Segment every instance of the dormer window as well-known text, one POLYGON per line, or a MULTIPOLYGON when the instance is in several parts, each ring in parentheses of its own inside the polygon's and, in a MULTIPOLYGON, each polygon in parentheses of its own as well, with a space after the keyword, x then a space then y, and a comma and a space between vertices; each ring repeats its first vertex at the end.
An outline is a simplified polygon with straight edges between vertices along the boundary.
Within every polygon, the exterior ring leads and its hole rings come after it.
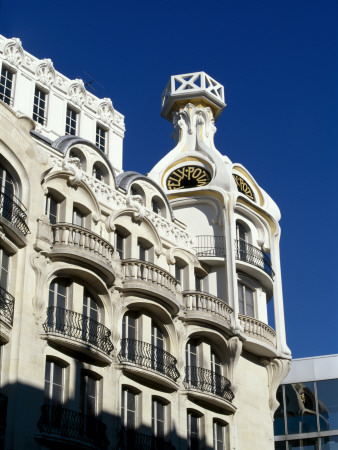
POLYGON ((43 125, 47 124, 46 123, 46 106, 47 94, 38 87, 36 85, 35 90, 34 98, 33 113, 33 120, 43 125))
POLYGON ((13 89, 14 73, 10 70, 7 68, 3 66, 1 71, 0 88, 0 99, 4 102, 9 105, 13 105, 13 89))
POLYGON ((99 125, 97 123, 96 130, 96 145, 104 154, 106 150, 106 130, 99 125))
POLYGON ((65 135, 76 135, 77 131, 77 117, 78 115, 76 111, 74 110, 69 106, 67 106, 66 121, 65 135))

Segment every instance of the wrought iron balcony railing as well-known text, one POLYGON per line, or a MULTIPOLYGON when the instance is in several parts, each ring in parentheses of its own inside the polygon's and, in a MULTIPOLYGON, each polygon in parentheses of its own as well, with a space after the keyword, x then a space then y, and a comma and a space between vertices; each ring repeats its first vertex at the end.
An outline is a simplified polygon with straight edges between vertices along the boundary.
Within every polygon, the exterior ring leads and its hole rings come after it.
POLYGON ((231 389, 231 384, 229 380, 225 377, 214 372, 210 370, 199 367, 192 366, 188 366, 186 369, 186 375, 183 383, 186 389, 196 389, 201 391, 214 394, 230 402, 234 399, 234 395, 231 389))
POLYGON ((53 438, 59 435, 61 439, 73 439, 89 445, 93 448, 100 449, 105 449, 109 443, 106 433, 106 425, 93 416, 89 416, 82 413, 70 410, 65 408, 60 405, 42 405, 42 412, 38 424, 39 429, 41 433, 53 435, 53 438))
POLYGON ((226 257, 225 248, 225 240, 223 236, 204 235, 200 235, 196 236, 197 242, 197 247, 193 248, 196 252, 197 257, 226 257))
POLYGON ((171 354, 151 344, 133 339, 126 338, 121 340, 121 350, 118 356, 120 362, 122 363, 129 362, 148 369, 152 369, 168 377, 176 382, 180 375, 176 367, 177 361, 171 354))
POLYGON ((235 240, 235 245, 236 259, 242 261, 247 262, 252 265, 253 265, 262 269, 272 278, 274 277, 274 273, 272 269, 271 261, 268 255, 263 251, 261 249, 254 246, 241 239, 237 239, 239 240, 235 240))
POLYGON ((7 408, 7 397, 4 395, 0 393, 0 433, 2 434, 4 433, 6 428, 7 408))
POLYGON ((58 307, 51 306, 47 308, 47 318, 43 326, 44 331, 47 333, 54 333, 71 338, 81 340, 96 347, 109 355, 113 349, 113 345, 110 339, 111 333, 109 329, 100 323, 82 314, 58 307))
POLYGON ((25 206, 21 202, 14 194, 10 194, 2 191, 0 194, 0 215, 4 217, 7 220, 15 227, 25 236, 30 232, 26 222, 27 217, 26 210, 25 206))
POLYGON ((1 287, 0 288, 0 319, 5 321, 8 325, 12 326, 13 324, 14 308, 14 304, 15 300, 14 297, 1 287))
POLYGON ((134 450, 138 449, 147 450, 173 450, 175 449, 173 445, 167 442, 162 438, 157 437, 137 432, 134 430, 130 430, 122 429, 121 432, 120 444, 120 448, 124 450, 134 450))

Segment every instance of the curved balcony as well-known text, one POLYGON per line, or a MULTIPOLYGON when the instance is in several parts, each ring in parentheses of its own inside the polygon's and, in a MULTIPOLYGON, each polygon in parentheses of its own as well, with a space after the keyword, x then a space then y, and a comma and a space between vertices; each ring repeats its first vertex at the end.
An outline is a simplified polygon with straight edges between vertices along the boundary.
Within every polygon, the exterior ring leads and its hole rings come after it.
MULTIPOLYGON (((197 245, 194 249, 198 258, 204 259, 215 258, 226 258, 226 249, 225 240, 224 236, 202 235, 196 236, 196 241, 197 245)), ((208 263, 212 263, 211 261, 208 263)))
POLYGON ((104 364, 108 364, 112 362, 109 356, 113 349, 113 345, 110 339, 111 333, 109 329, 100 323, 88 317, 73 311, 57 307, 52 306, 47 308, 47 318, 43 326, 45 333, 44 337, 58 347, 62 347, 72 352, 79 352, 89 359, 104 364))
POLYGON ((175 447, 171 444, 167 442, 162 438, 157 437, 138 432, 134 430, 129 430, 123 429, 121 431, 120 444, 120 448, 124 450, 136 449, 149 450, 175 450, 175 447))
POLYGON ((173 389, 177 389, 177 385, 176 382, 180 375, 176 367, 177 361, 170 353, 151 344, 133 339, 126 338, 121 340, 121 350, 118 356, 119 361, 123 365, 123 369, 133 375, 136 375, 149 382, 150 381, 167 387, 173 389))
POLYGON ((272 268, 271 261, 268 255, 262 250, 252 245, 241 239, 237 239, 239 240, 235 240, 235 252, 236 260, 244 262, 263 270, 266 273, 273 279, 274 275, 272 268))
MULTIPOLYGON (((239 314, 238 316, 240 323, 244 330, 244 332, 247 336, 249 338, 247 342, 244 342, 244 346, 252 351, 257 354, 265 354, 264 349, 257 348, 257 341, 269 346, 276 348, 276 334, 275 330, 265 323, 258 320, 258 319, 244 315, 239 314)), ((274 352, 271 354, 274 355, 274 352)))
POLYGON ((199 320, 207 321, 214 324, 216 323, 229 329, 231 324, 231 316, 233 309, 222 300, 210 294, 196 291, 183 291, 183 299, 186 319, 199 320))
POLYGON ((210 370, 194 366, 188 366, 186 369, 186 375, 183 384, 188 391, 188 395, 189 395, 195 398, 200 402, 210 404, 219 407, 228 411, 234 412, 236 408, 231 404, 234 398, 234 394, 231 390, 231 382, 225 377, 210 370))
POLYGON ((52 255, 56 255, 83 263, 90 267, 95 269, 101 273, 108 285, 112 285, 115 279, 114 272, 112 266, 112 261, 114 250, 113 246, 107 241, 97 234, 83 227, 67 223, 58 223, 51 226, 53 234, 53 242, 52 255))
POLYGON ((21 247, 26 244, 25 237, 30 231, 26 222, 27 218, 26 209, 19 199, 13 194, 8 192, 0 191, 0 223, 4 226, 5 230, 20 248, 21 247))
POLYGON ((172 313, 177 313, 179 309, 179 304, 176 295, 176 291, 177 281, 170 273, 152 263, 146 262, 139 260, 129 259, 122 262, 123 271, 124 289, 127 290, 136 290, 140 292, 148 294, 150 293, 165 302, 166 305, 170 308, 172 313))
POLYGON ((9 335, 13 324, 14 310, 14 304, 15 300, 13 296, 4 289, 0 287, 0 341, 7 343, 9 340, 9 335))
POLYGON ((70 410, 58 405, 42 405, 42 410, 38 425, 40 433, 37 437, 44 440, 59 441, 60 445, 68 445, 72 446, 72 444, 78 448, 84 448, 105 449, 109 444, 106 434, 106 425, 94 417, 75 411, 70 410))

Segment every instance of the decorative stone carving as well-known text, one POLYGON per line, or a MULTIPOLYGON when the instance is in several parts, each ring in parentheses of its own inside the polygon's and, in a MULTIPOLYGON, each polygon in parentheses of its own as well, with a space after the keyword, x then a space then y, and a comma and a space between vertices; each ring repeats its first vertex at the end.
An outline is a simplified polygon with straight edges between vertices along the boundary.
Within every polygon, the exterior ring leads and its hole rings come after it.
POLYGON ((231 383, 231 388, 234 393, 235 394, 238 388, 238 387, 234 380, 235 380, 235 376, 234 375, 237 364, 242 351, 243 342, 236 336, 233 337, 231 337, 228 341, 228 377, 231 383))
POLYGON ((33 267, 36 274, 36 295, 32 298, 33 312, 35 319, 36 324, 40 323, 42 315, 45 310, 45 301, 43 295, 43 288, 45 280, 47 279, 52 270, 52 263, 49 259, 44 252, 38 252, 31 255, 31 263, 33 267))
POLYGON ((276 394, 278 387, 289 372, 291 363, 290 360, 286 360, 280 359, 274 358, 276 359, 264 360, 262 362, 265 367, 266 367, 268 376, 269 392, 269 403, 271 416, 273 419, 274 414, 278 407, 279 403, 276 398, 276 394))
POLYGON ((17 67, 18 66, 24 61, 24 52, 22 46, 21 40, 17 38, 13 38, 9 40, 8 40, 4 47, 4 51, 3 51, 5 59, 11 64, 17 67))
POLYGON ((87 93, 83 82, 81 79, 74 79, 76 80, 72 81, 70 85, 68 90, 68 94, 72 102, 80 107, 81 107, 85 104, 86 100, 87 93))
POLYGON ((111 99, 107 98, 104 98, 98 106, 97 112, 99 117, 102 122, 108 125, 111 125, 114 121, 115 112, 112 103, 111 99))
POLYGON ((66 171, 69 171, 74 175, 69 177, 69 181, 71 185, 78 185, 82 182, 83 174, 81 168, 81 164, 79 158, 75 157, 68 157, 70 158, 65 158, 62 162, 62 169, 66 171))
POLYGON ((48 251, 52 246, 53 238, 52 231, 50 225, 49 218, 45 215, 43 215, 37 220, 38 224, 36 240, 34 247, 36 251, 48 251))
POLYGON ((145 216, 145 212, 144 203, 142 197, 139 195, 131 195, 133 196, 129 196, 126 198, 126 202, 127 206, 135 210, 134 214, 133 215, 134 220, 139 222, 143 221, 143 220, 145 216))
POLYGON ((55 80, 55 70, 53 66, 53 62, 49 59, 43 59, 38 65, 36 70, 36 74, 37 78, 40 82, 42 84, 50 88, 53 84, 55 80))

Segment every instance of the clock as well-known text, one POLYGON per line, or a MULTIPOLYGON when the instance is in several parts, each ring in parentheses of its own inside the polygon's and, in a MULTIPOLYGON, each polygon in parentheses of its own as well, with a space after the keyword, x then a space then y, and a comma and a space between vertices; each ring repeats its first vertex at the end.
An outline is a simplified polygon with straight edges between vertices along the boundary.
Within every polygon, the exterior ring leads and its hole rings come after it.
POLYGON ((202 167, 193 165, 187 165, 179 168, 170 173, 167 179, 166 184, 168 190, 175 190, 192 188, 204 186, 210 182, 211 176, 209 172, 202 167))
POLYGON ((243 178, 236 174, 233 174, 233 176, 236 182, 238 191, 242 193, 252 200, 255 201, 255 198, 253 192, 251 188, 248 184, 243 178))

